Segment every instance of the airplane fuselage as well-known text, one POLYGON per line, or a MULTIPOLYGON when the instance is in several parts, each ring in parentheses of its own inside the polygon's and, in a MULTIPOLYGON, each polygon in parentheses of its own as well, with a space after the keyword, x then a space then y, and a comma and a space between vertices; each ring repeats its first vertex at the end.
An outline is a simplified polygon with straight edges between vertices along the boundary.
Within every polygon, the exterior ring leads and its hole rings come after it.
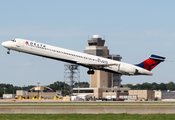
POLYGON ((94 70, 94 69, 99 70, 107 71, 109 72, 118 73, 124 75, 150 75, 154 74, 152 72, 137 66, 130 64, 122 62, 109 59, 102 57, 92 55, 84 53, 74 51, 62 48, 49 45, 28 40, 16 38, 10 41, 3 42, 2 45, 6 48, 10 50, 13 50, 26 53, 44 57, 62 61, 80 65, 88 68, 94 70))

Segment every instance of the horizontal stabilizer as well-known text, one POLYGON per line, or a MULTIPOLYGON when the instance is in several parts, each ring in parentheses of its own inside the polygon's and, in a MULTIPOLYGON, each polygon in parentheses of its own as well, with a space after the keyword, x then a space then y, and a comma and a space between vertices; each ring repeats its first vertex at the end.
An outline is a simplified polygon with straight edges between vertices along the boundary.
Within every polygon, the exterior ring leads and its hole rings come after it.
POLYGON ((165 57, 163 57, 155 55, 151 55, 149 58, 153 60, 156 60, 162 62, 165 60, 165 57))

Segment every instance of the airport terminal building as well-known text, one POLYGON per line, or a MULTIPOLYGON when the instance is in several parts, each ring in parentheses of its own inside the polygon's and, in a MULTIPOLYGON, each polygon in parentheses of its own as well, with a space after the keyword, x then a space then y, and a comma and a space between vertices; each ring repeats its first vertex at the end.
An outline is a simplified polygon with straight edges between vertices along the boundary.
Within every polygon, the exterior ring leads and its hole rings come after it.
POLYGON ((121 95, 125 95, 124 96, 128 95, 128 93, 130 89, 131 88, 119 88, 116 87, 112 88, 74 88, 73 91, 73 95, 86 95, 84 94, 91 96, 93 97, 91 98, 117 98, 121 95))

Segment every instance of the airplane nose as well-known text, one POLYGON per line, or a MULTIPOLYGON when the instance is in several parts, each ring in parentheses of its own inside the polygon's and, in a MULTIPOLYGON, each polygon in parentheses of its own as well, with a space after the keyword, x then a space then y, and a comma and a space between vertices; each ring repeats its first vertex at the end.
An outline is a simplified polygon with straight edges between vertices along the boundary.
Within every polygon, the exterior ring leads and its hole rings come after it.
POLYGON ((2 45, 2 46, 7 48, 9 46, 7 42, 3 42, 2 45))
POLYGON ((5 42, 3 42, 2 44, 3 48, 5 46, 5 42))

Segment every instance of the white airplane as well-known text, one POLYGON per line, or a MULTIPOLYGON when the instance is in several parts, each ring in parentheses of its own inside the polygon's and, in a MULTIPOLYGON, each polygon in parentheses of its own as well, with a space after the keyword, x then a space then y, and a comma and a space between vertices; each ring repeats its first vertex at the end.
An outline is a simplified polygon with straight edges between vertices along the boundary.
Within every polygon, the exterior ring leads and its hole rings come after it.
POLYGON ((94 74, 94 70, 101 70, 114 73, 118 73, 124 75, 152 75, 154 74, 150 71, 155 67, 159 64, 159 63, 164 61, 165 59, 165 57, 158 56, 156 55, 152 55, 147 59, 139 64, 135 65, 130 64, 118 61, 105 58, 88 54, 74 51, 49 45, 28 40, 16 38, 17 39, 13 39, 10 41, 3 42, 2 45, 3 46, 8 49, 8 52, 6 53, 10 54, 10 50, 13 50, 30 54, 44 57, 48 58, 62 61, 80 65, 85 67, 89 68, 88 72, 86 73, 90 74, 94 74))

